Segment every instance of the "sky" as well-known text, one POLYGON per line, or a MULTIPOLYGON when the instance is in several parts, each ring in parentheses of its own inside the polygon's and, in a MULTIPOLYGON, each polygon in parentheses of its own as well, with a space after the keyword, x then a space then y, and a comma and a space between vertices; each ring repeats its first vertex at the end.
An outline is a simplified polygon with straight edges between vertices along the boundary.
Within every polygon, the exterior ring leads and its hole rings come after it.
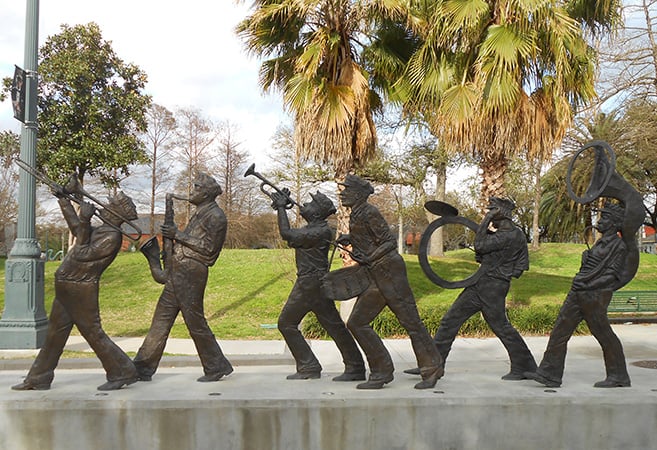
MULTIPOLYGON (((234 32, 235 27, 248 13, 251 2, 247 0, 238 4, 233 0, 187 0, 183 2, 167 2, 159 0, 115 0, 108 2, 81 0, 40 1, 39 16, 39 47, 50 36, 59 32, 62 24, 74 25, 94 22, 98 24, 105 40, 111 41, 115 53, 126 62, 137 64, 149 76, 145 92, 152 96, 154 102, 173 111, 180 107, 199 108, 203 114, 216 121, 228 120, 238 128, 238 139, 259 166, 268 160, 270 140, 278 125, 288 121, 279 93, 264 94, 258 84, 259 61, 245 52, 241 42, 234 32)), ((24 68, 24 48, 26 1, 0 0, 0 78, 13 76, 14 64, 24 68)), ((19 133, 21 124, 13 118, 11 101, 0 102, 0 130, 11 130, 19 133)))

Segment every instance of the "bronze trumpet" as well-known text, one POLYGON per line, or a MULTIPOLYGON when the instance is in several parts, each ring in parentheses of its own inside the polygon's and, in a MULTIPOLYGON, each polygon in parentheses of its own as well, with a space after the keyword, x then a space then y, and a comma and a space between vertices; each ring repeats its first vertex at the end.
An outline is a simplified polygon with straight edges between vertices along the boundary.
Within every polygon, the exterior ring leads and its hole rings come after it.
POLYGON ((265 186, 269 186, 278 193, 287 197, 289 203, 286 207, 289 209, 295 206, 300 207, 302 206, 292 199, 290 195, 285 192, 277 187, 263 176, 259 173, 255 171, 255 162, 245 171, 244 177, 252 175, 261 180, 260 190, 271 199, 273 193, 265 189, 265 186))

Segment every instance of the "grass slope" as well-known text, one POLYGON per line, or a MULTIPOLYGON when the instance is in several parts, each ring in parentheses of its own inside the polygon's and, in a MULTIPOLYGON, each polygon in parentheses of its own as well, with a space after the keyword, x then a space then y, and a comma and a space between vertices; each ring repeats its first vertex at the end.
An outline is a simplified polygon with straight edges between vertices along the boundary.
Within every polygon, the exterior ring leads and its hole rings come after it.
MULTIPOLYGON (((215 266, 211 268, 205 298, 205 311, 209 324, 219 339, 279 339, 280 335, 275 327, 279 313, 295 281, 294 252, 288 249, 234 250, 229 249, 222 252, 215 266)), ((517 280, 513 280, 507 301, 511 320, 524 333, 544 333, 552 325, 543 322, 554 319, 576 273, 584 246, 572 244, 543 244, 540 250, 530 253, 530 270, 517 280), (524 315, 515 319, 515 311, 522 311, 524 315)), ((153 311, 163 286, 153 282, 145 257, 138 253, 122 253, 106 271, 101 281, 100 300, 103 327, 111 336, 144 336, 149 329, 153 311)), ((430 332, 434 332, 440 317, 461 291, 440 288, 429 281, 421 270, 416 256, 405 255, 408 273, 421 313, 430 332)), ((435 272, 448 279, 458 279, 468 275, 475 266, 471 250, 463 250, 432 262, 435 272)), ((657 290, 654 274, 657 268, 657 255, 642 254, 639 272, 626 289, 657 290)), ((46 310, 50 311, 53 295, 53 274, 59 263, 49 261, 46 265, 46 310)), ((477 316, 462 330, 462 334, 481 335, 485 327, 477 316)), ((188 334, 180 315, 171 333, 172 337, 187 338, 188 334)), ((0 260, 0 307, 4 306, 4 260, 0 260)), ((387 330, 387 324, 379 324, 379 331, 388 335, 398 334, 394 326, 387 330)), ((382 318, 388 320, 391 314, 383 314, 382 318)), ((340 266, 336 261, 334 270, 340 266)))

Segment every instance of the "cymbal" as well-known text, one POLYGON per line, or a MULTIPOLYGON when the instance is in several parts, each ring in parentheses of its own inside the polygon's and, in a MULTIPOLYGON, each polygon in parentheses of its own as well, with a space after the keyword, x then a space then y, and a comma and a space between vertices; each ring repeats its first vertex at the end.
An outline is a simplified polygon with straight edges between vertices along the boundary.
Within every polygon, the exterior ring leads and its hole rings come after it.
POLYGON ((448 203, 436 200, 431 200, 426 202, 424 206, 426 210, 437 216, 449 217, 453 217, 458 216, 458 209, 448 203))

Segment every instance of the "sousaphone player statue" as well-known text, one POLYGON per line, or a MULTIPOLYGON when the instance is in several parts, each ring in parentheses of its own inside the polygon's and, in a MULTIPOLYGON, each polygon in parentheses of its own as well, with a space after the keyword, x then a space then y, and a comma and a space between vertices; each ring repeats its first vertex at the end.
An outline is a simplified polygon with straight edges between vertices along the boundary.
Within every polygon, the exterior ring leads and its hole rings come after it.
MULTIPOLYGON (((526 378, 525 373, 535 370, 536 363, 524 340, 507 318, 505 302, 512 277, 518 278, 529 266, 527 243, 524 233, 512 221, 512 212, 516 205, 511 200, 492 196, 487 207, 488 212, 479 225, 475 226, 468 221, 458 220, 457 213, 437 220, 437 224, 452 223, 463 223, 476 231, 474 246, 476 259, 481 265, 477 272, 463 282, 444 285, 443 287, 465 287, 444 316, 434 337, 434 342, 443 359, 447 359, 454 341, 461 327, 472 315, 481 312, 484 319, 507 350, 510 360, 510 371, 501 378, 505 380, 521 380, 526 378)), ((420 246, 420 260, 425 262, 422 267, 432 281, 439 280, 426 263, 427 242, 431 234, 437 227, 431 225, 423 235, 420 246)), ((418 369, 408 369, 406 373, 417 374, 418 369)))
POLYGON ((617 199, 617 203, 607 200, 601 210, 599 220, 594 227, 603 235, 590 249, 583 252, 581 266, 574 278, 569 292, 559 312, 540 365, 535 371, 529 372, 525 375, 548 387, 559 387, 562 382, 568 340, 583 319, 602 348, 606 374, 606 378, 595 383, 593 387, 602 388, 627 387, 631 385, 621 342, 611 328, 606 312, 614 291, 628 283, 637 272, 639 260, 639 253, 636 241, 636 234, 644 219, 645 212, 642 197, 615 169, 615 153, 605 141, 591 141, 576 153, 570 162, 567 175, 567 185, 570 198, 579 203, 590 203, 602 197, 617 199), (593 174, 585 194, 580 197, 574 192, 572 184, 573 170, 578 159, 590 148, 594 153, 593 174))

